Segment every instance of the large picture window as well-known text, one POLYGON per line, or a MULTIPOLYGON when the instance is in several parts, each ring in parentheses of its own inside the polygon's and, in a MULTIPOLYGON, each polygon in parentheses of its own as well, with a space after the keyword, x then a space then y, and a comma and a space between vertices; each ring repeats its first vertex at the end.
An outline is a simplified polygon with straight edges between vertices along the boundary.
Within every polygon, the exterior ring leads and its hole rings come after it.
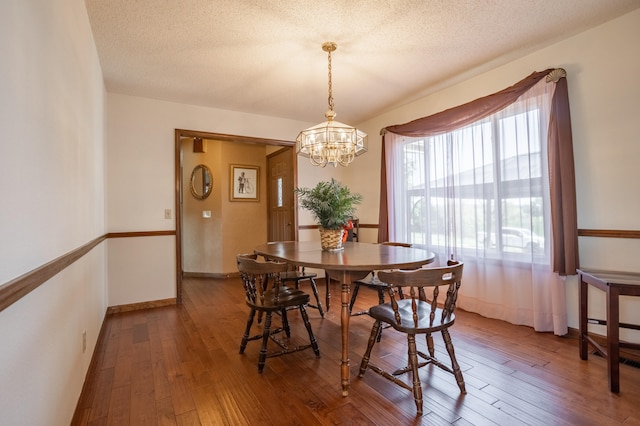
POLYGON ((424 138, 405 138, 396 147, 396 160, 399 164, 393 176, 396 212, 390 226, 395 240, 409 242, 416 246, 424 246, 445 253, 452 250, 469 256, 548 263, 549 210, 546 151, 541 139, 541 131, 546 132, 547 120, 542 119, 539 106, 527 111, 525 105, 515 105, 507 110, 450 133, 424 138))
POLYGON ((575 206, 575 183, 568 95, 564 69, 552 69, 532 74, 516 84, 496 93, 433 115, 383 129, 383 163, 379 241, 407 242, 434 252, 440 264, 451 258, 464 262, 464 277, 458 300, 459 307, 474 312, 561 335, 567 332, 566 308, 563 276, 574 273, 578 264, 577 247, 577 218, 575 206))

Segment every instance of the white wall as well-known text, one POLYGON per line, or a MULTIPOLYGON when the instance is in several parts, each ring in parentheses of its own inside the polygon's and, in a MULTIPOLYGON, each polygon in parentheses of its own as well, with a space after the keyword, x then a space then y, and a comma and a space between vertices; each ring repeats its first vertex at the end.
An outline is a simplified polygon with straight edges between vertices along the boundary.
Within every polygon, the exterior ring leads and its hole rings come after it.
MULTIPOLYGON (((640 193, 638 186, 640 182, 640 145, 637 140, 640 133, 640 56, 638 48, 640 37, 640 9, 612 21, 519 59, 381 115, 358 126, 370 135, 370 148, 368 153, 356 159, 355 166, 349 172, 348 183, 356 190, 365 194, 365 206, 359 216, 364 223, 377 223, 379 195, 377 186, 370 183, 379 181, 381 144, 380 129, 390 125, 403 123, 441 111, 498 91, 520 80, 532 72, 554 67, 562 67, 567 71, 572 120, 576 169, 578 213, 578 227, 588 229, 612 229, 639 230, 640 193)), ((640 271, 639 253, 640 241, 634 240, 581 237, 579 241, 581 265, 587 267, 640 271)), ((569 327, 578 328, 577 278, 569 277, 567 284, 569 327)), ((640 299, 624 301, 622 317, 640 324, 640 299)), ((604 300, 601 294, 594 293, 591 312, 604 316, 604 300)), ((640 340, 636 334, 633 340, 640 340)))
MULTIPOLYGON (((18 0, 3 0, 0 4, 0 187, 0 285, 5 283, 63 255, 104 234, 104 86, 84 3, 80 1, 18 0)), ((65 425, 71 421, 106 309, 105 248, 102 243, 85 256, 0 313, 0 425, 65 425), (82 333, 87 330, 87 351, 82 353, 82 333)))

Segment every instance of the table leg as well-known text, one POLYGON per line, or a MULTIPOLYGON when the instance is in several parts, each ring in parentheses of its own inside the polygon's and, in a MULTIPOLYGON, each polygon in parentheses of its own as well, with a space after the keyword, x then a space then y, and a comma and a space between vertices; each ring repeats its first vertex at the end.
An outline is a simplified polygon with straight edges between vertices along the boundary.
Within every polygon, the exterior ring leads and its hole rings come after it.
POLYGON ((369 270, 363 271, 341 271, 331 270, 326 272, 327 278, 333 278, 341 283, 341 334, 342 342, 341 365, 341 378, 342 392, 343 396, 348 396, 350 384, 350 370, 349 347, 349 334, 350 312, 349 308, 350 298, 350 286, 352 281, 365 278, 369 273, 369 270))
POLYGON ((341 365, 341 383, 343 396, 348 396, 350 382, 349 337, 349 324, 350 320, 349 309, 350 293, 351 273, 347 271, 326 270, 325 273, 327 277, 327 283, 329 283, 331 278, 338 280, 341 284, 341 336, 342 342, 341 365))
POLYGON ((331 294, 331 290, 330 286, 331 282, 331 278, 329 277, 327 272, 325 271, 326 290, 325 299, 326 310, 327 312, 330 310, 331 294))
POLYGON ((350 378, 349 340, 349 330, 350 314, 349 310, 350 294, 350 284, 349 273, 344 273, 341 282, 341 320, 342 342, 341 376, 342 392, 343 396, 347 396, 349 392, 350 378))
POLYGON ((618 394, 620 380, 619 376, 620 372, 619 365, 619 290, 614 286, 609 286, 607 290, 607 303, 608 307, 607 312, 607 348, 608 374, 610 391, 618 394))
POLYGON ((588 284, 584 282, 581 273, 579 276, 579 355, 582 360, 588 360, 588 343, 587 339, 588 331, 588 284))

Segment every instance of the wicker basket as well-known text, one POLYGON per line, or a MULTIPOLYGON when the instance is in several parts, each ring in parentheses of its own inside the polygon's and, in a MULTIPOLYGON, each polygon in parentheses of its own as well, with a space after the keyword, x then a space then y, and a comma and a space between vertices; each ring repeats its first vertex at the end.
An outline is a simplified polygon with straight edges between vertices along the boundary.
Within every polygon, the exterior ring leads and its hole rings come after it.
POLYGON ((329 251, 343 250, 342 244, 342 240, 344 229, 325 229, 320 226, 321 244, 322 250, 329 251))

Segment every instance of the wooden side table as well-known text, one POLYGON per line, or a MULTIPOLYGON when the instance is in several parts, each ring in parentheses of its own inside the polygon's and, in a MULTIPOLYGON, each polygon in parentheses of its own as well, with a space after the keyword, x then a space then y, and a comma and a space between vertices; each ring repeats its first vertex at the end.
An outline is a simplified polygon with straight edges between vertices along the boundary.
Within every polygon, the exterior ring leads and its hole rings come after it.
POLYGON ((619 327, 640 330, 640 325, 620 323, 619 318, 619 296, 640 296, 640 273, 596 270, 578 269, 579 281, 579 296, 580 300, 579 313, 579 346, 580 358, 584 360, 588 359, 588 347, 590 343, 598 353, 607 359, 609 388, 611 392, 618 393, 620 388, 619 352, 621 348, 640 349, 640 344, 619 341, 619 327), (606 320, 588 318, 588 288, 590 284, 606 293, 606 320), (588 333, 588 323, 606 325, 606 349, 598 344, 588 333))

